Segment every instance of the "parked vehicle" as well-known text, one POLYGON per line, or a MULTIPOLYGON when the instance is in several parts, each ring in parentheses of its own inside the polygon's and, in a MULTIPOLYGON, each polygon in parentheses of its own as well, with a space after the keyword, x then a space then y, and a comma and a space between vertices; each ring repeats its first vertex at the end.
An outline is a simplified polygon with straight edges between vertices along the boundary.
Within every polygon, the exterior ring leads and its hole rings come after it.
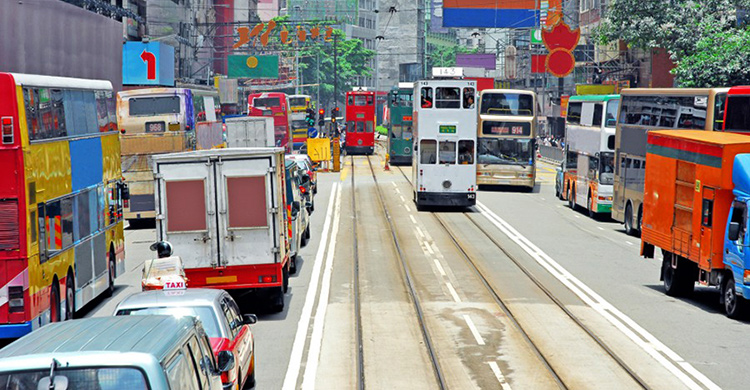
POLYGON ((274 147, 276 142, 274 132, 274 120, 270 117, 256 117, 240 116, 242 117, 228 118, 225 122, 226 128, 227 146, 231 148, 240 147, 274 147))
POLYGON ((720 301, 729 317, 739 317, 750 296, 750 238, 748 234, 748 203, 750 199, 750 136, 728 133, 684 130, 680 131, 649 131, 646 152, 644 207, 641 253, 645 258, 654 258, 656 248, 661 248, 663 255, 661 275, 667 295, 676 296, 692 292, 696 281, 704 285, 717 286, 721 289, 720 301))
POLYGON ((200 319, 211 344, 212 349, 217 358, 225 351, 232 353, 235 360, 234 368, 222 374, 221 379, 225 389, 244 389, 253 387, 255 383, 254 339, 249 325, 256 323, 258 318, 250 314, 242 315, 238 306, 232 297, 225 290, 196 288, 184 289, 179 290, 151 291, 133 294, 121 302, 115 310, 114 316, 172 315, 179 317, 189 315, 200 319))
POLYGON ((283 148, 228 148, 212 150, 187 152, 155 156, 152 168, 156 178, 157 240, 168 240, 175 247, 175 254, 182 258, 190 286, 238 290, 250 290, 266 297, 275 311, 283 310, 289 274, 288 237, 284 228, 287 222, 285 193, 283 148))
POLYGON ((19 385, 7 389, 142 389, 159 390, 192 389, 222 390, 221 374, 232 370, 235 364, 234 357, 227 351, 220 354, 217 365, 208 339, 200 321, 191 316, 181 317, 156 315, 150 316, 104 317, 82 319, 50 324, 12 343, 0 351, 0 383, 19 385))
POLYGON ((300 169, 304 170, 307 173, 311 180, 311 187, 313 194, 317 194, 317 170, 314 165, 311 159, 308 155, 304 154, 296 154, 294 155, 288 155, 287 158, 291 158, 296 162, 300 169))
POLYGON ((290 241, 290 273, 293 274, 297 272, 297 257, 302 246, 306 246, 310 237, 309 216, 307 202, 302 195, 300 188, 301 184, 300 171, 296 163, 290 160, 285 160, 286 170, 285 178, 286 186, 286 203, 288 222, 288 237, 290 241))
POLYGON ((295 162, 298 166, 299 169, 298 176, 300 180, 299 189, 305 201, 305 203, 308 213, 311 214, 314 210, 314 192, 313 181, 309 173, 314 171, 308 169, 309 167, 303 163, 302 167, 298 164, 295 156, 291 155, 287 155, 285 160, 295 162))
POLYGON ((556 167, 555 178, 555 192, 557 197, 561 200, 565 200, 565 195, 563 190, 565 163, 564 161, 559 165, 561 166, 556 167))

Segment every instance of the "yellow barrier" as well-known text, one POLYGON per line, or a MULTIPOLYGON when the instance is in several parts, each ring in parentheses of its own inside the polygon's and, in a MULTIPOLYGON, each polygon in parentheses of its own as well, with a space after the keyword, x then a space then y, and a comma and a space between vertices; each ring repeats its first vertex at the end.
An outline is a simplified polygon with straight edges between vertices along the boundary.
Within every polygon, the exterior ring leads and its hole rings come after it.
POLYGON ((330 139, 326 138, 309 138, 306 140, 307 146, 307 153, 311 160, 315 162, 329 161, 331 158, 331 146, 330 139))

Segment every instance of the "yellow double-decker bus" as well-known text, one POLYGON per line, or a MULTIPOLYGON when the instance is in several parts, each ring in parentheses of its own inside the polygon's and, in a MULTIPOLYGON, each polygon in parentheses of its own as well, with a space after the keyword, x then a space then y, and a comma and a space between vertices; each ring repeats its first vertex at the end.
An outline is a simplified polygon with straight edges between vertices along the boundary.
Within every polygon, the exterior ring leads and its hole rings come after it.
POLYGON ((2 127, 0 146, 0 301, 0 338, 17 338, 47 323, 72 318, 76 311, 101 294, 113 292, 115 277, 124 271, 123 199, 127 198, 127 191, 121 180, 120 147, 116 123, 115 100, 110 82, 103 81, 4 73, 0 73, 0 123, 2 127))
POLYGON ((520 186, 532 191, 535 184, 535 140, 537 131, 536 110, 536 95, 533 91, 502 89, 489 89, 481 92, 479 106, 477 161, 477 185, 499 185, 520 186))

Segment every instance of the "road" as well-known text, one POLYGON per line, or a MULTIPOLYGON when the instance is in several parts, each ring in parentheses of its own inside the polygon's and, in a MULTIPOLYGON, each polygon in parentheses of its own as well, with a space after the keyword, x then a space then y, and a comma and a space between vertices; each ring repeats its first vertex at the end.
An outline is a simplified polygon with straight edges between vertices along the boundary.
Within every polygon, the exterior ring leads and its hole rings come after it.
MULTIPOLYGON (((299 273, 291 278, 285 311, 278 314, 260 314, 255 326, 258 389, 392 387, 469 389, 474 388, 651 388, 658 389, 699 388, 744 388, 750 376, 744 369, 744 346, 747 322, 728 319, 721 313, 716 290, 698 287, 691 298, 677 299, 664 295, 659 278, 660 260, 645 260, 639 256, 639 238, 627 236, 617 222, 592 220, 582 212, 572 210, 554 197, 554 167, 540 163, 536 188, 531 194, 500 187, 478 193, 478 205, 466 212, 437 210, 417 212, 411 199, 408 167, 385 170, 379 157, 347 157, 341 173, 319 173, 319 186, 309 245, 302 249, 299 273)), ((85 316, 111 315, 116 303, 139 289, 141 267, 155 234, 153 229, 127 230, 127 273, 118 277, 115 296, 86 308, 85 316)))

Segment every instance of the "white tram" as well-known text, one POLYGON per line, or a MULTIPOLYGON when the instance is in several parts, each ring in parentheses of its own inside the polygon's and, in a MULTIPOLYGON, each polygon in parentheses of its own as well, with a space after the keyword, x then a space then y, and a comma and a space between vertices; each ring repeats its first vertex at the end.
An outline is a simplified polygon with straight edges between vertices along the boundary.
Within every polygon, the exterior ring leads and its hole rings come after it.
POLYGON ((415 202, 418 208, 425 206, 445 206, 468 207, 475 205, 477 184, 476 179, 476 142, 477 136, 476 81, 455 79, 434 79, 415 82, 413 120, 415 129, 413 150, 412 179, 415 202))

